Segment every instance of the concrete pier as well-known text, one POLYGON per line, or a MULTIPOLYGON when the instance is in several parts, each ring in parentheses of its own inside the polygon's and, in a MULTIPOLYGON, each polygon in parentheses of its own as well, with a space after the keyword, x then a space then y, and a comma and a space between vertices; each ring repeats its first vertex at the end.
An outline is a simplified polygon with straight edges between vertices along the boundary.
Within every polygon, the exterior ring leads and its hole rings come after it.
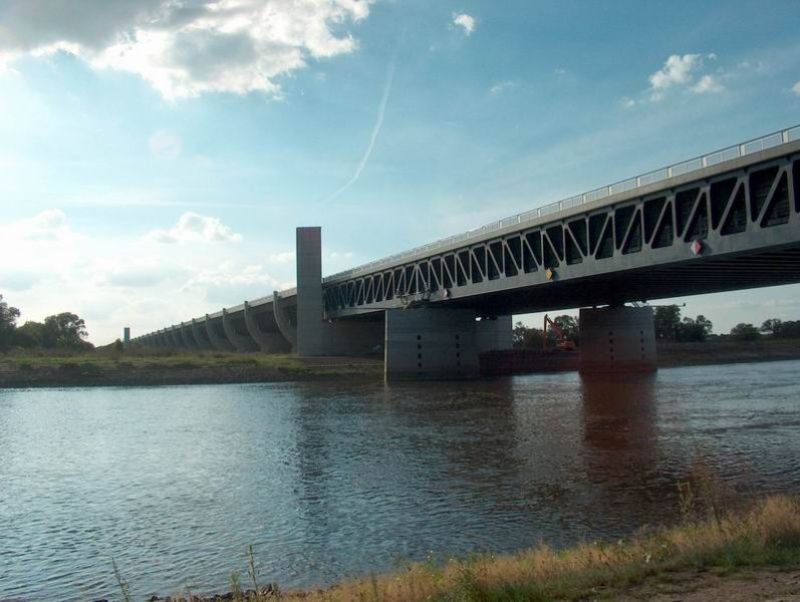
POLYGON ((507 350, 513 348, 513 316, 508 315, 491 318, 486 318, 482 319, 476 323, 476 332, 478 352, 499 351, 507 350))
POLYGON ((168 334, 171 345, 170 346, 175 349, 182 349, 186 348, 185 342, 181 336, 177 326, 173 326, 168 330, 168 334))
POLYGON ((315 356, 324 355, 322 278, 321 265, 321 227, 300 227, 296 230, 297 294, 297 337, 296 350, 299 356, 315 356))
POLYGON ((276 324, 273 311, 268 312, 256 313, 246 300, 244 303, 244 318, 247 329, 250 336, 257 344, 262 352, 269 353, 288 353, 291 349, 291 345, 280 332, 276 324))
POLYGON ((447 379, 476 378, 479 373, 475 316, 475 311, 467 309, 441 309, 420 308, 400 310, 386 310, 386 317, 384 347, 384 373, 386 382, 401 380, 447 379))
POLYGON ((287 306, 276 290, 273 294, 273 312, 276 325, 279 331, 282 335, 289 343, 292 351, 296 353, 297 345, 297 327, 293 322, 287 306))
POLYGON ((580 310, 580 372, 585 373, 642 371, 645 372, 657 370, 657 363, 653 310, 649 307, 636 307, 616 306, 599 308, 585 308, 580 310))
POLYGON ((179 329, 179 334, 183 341, 184 348, 191 350, 195 350, 199 349, 199 347, 196 342, 195 342, 190 323, 189 324, 181 322, 179 329))
POLYGON ((210 318, 209 314, 205 314, 205 327, 208 338, 213 348, 218 351, 236 351, 236 349, 230 342, 224 332, 221 318, 214 319, 210 318))
POLYGON ((238 329, 234 319, 226 309, 222 309, 222 321, 224 333, 232 346, 239 352, 243 352, 258 351, 258 346, 246 332, 246 327, 244 327, 243 320, 240 326, 241 330, 238 329))
POLYGON ((206 330, 196 319, 191 319, 191 329, 195 342, 200 350, 212 350, 213 346, 208 337, 206 330))

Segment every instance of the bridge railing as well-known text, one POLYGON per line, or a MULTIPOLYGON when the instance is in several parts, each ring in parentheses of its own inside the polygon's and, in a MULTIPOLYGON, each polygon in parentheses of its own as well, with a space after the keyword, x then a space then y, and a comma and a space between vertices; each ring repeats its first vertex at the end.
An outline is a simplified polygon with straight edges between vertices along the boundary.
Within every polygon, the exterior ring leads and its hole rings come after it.
POLYGON ((483 234, 502 229, 515 224, 522 224, 545 217, 554 217, 561 212, 623 192, 632 190, 674 177, 691 173, 730 160, 745 156, 794 141, 800 140, 800 125, 798 125, 678 163, 558 201, 455 235, 347 270, 325 277, 324 282, 346 278, 358 271, 393 264, 407 257, 436 249, 483 234))

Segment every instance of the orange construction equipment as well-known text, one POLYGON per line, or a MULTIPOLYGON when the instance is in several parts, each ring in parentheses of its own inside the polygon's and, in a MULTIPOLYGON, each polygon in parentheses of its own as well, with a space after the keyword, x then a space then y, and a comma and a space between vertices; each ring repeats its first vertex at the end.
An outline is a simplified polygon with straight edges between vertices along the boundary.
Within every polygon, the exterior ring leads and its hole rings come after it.
POLYGON ((547 332, 549 324, 551 330, 556 334, 556 349, 563 351, 574 351, 576 347, 573 341, 569 340, 561 328, 546 314, 544 317, 543 338, 543 344, 544 350, 547 350, 548 340, 547 332))

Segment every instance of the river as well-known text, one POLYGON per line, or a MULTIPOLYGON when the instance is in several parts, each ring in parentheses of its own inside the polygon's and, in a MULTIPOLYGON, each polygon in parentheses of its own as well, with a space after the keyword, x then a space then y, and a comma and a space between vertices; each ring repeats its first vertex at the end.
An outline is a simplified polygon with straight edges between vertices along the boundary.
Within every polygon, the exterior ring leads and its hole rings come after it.
POLYGON ((733 489, 762 492, 800 492, 800 361, 662 369, 657 375, 586 381, 574 373, 524 376, 479 382, 410 384, 399 386, 338 383, 296 383, 165 387, 0 390, 0 599, 82 600, 119 595, 112 568, 113 558, 136 601, 152 594, 227 591, 231 570, 246 574, 246 547, 252 543, 263 582, 276 581, 286 588, 327 584, 343 577, 390 570, 409 560, 438 559, 480 551, 509 552, 538 544, 565 546, 581 540, 624 537, 640 526, 678 518, 677 482, 687 477, 694 456, 733 489))

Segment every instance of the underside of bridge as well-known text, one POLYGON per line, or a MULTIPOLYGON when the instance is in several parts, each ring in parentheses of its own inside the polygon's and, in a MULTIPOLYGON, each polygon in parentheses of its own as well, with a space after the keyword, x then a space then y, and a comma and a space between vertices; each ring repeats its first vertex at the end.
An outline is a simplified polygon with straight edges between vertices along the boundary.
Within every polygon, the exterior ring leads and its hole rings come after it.
POLYGON ((544 287, 534 286, 529 288, 484 295, 477 299, 453 300, 452 306, 474 308, 479 315, 496 315, 528 313, 532 311, 548 311, 605 305, 617 305, 627 302, 644 302, 667 298, 800 283, 800 244, 756 254, 741 254, 708 259, 701 264, 693 260, 666 265, 647 267, 584 278, 580 280, 555 281, 544 287))

